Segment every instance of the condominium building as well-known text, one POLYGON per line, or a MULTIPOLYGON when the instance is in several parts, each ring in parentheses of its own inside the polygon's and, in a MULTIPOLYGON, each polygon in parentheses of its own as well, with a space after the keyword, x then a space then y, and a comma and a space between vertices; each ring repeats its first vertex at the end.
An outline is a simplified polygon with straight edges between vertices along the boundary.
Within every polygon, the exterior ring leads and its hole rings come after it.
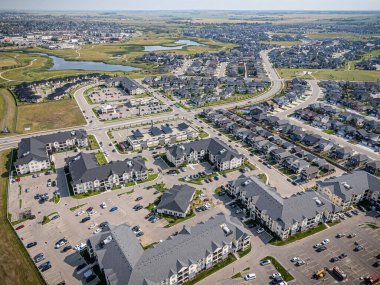
POLYGON ((15 168, 18 175, 37 172, 51 168, 51 163, 53 160, 52 153, 62 151, 78 147, 86 147, 88 144, 86 131, 82 129, 74 131, 60 132, 52 134, 39 136, 28 138, 22 138, 18 146, 17 159, 14 163, 15 168))
POLYGON ((184 122, 178 124, 174 123, 170 124, 166 124, 159 126, 152 126, 148 129, 144 131, 140 131, 140 129, 135 129, 131 130, 132 135, 127 137, 127 143, 133 151, 137 151, 154 147, 163 146, 197 138, 199 134, 198 131, 188 125, 184 122))
POLYGON ((310 190, 298 193, 286 198, 282 198, 275 189, 263 183, 258 177, 254 176, 247 177, 243 175, 237 179, 229 182, 227 188, 230 194, 240 200, 251 218, 258 221, 262 224, 282 240, 286 239, 290 236, 316 226, 322 223, 337 220, 340 208, 318 193, 314 191, 310 190))
POLYGON ((364 199, 366 199, 372 202, 374 206, 380 207, 380 178, 364 171, 355 171, 355 172, 344 174, 340 176, 327 179, 326 180, 317 182, 317 191, 328 198, 333 203, 345 209, 357 204, 364 199))
POLYGON ((156 211, 163 214, 179 217, 186 217, 190 210, 192 201, 196 192, 196 188, 186 185, 175 185, 162 195, 160 202, 157 206, 156 211))
POLYGON ((112 285, 180 285, 192 279, 201 272, 212 267, 227 258, 229 254, 250 248, 250 237, 249 233, 236 218, 230 217, 221 213, 190 228, 184 226, 176 236, 172 236, 165 240, 144 251, 135 235, 127 224, 122 224, 118 226, 112 226, 98 234, 88 238, 88 249, 90 256, 94 256, 105 276, 107 284, 112 285))
POLYGON ((147 180, 148 171, 141 157, 136 157, 132 159, 127 159, 123 161, 113 161, 103 165, 99 165, 95 156, 95 154, 89 153, 82 153, 73 158, 67 159, 68 169, 71 176, 71 185, 75 194, 85 193, 89 191, 96 191, 109 190, 114 187, 121 186, 129 182, 147 180))
POLYGON ((191 142, 184 144, 180 144, 172 146, 167 148, 166 153, 167 158, 171 162, 177 167, 184 163, 199 163, 203 159, 208 159, 217 169, 221 171, 225 170, 234 169, 241 166, 244 161, 244 156, 240 154, 235 150, 228 146, 220 140, 216 138, 205 139, 191 142))

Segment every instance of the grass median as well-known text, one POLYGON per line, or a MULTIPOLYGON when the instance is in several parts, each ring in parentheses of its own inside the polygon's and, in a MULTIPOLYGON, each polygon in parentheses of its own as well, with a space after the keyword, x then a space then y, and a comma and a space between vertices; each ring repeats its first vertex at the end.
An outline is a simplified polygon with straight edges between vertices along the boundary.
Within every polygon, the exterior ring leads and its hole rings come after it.
POLYGON ((7 168, 10 155, 10 151, 8 150, 0 152, 0 171, 1 175, 0 180, 0 208, 1 212, 0 231, 2 234, 2 241, 0 244, 0 283, 4 285, 11 285, 15 284, 20 285, 27 285, 32 284, 34 285, 45 284, 44 280, 32 261, 25 248, 18 238, 12 227, 7 220, 7 199, 8 177, 8 173, 7 168))
POLYGON ((269 260, 271 261, 273 265, 276 269, 281 275, 283 279, 287 282, 294 280, 294 277, 278 262, 274 257, 270 256, 266 256, 266 257, 261 260, 261 261, 265 260, 269 260))

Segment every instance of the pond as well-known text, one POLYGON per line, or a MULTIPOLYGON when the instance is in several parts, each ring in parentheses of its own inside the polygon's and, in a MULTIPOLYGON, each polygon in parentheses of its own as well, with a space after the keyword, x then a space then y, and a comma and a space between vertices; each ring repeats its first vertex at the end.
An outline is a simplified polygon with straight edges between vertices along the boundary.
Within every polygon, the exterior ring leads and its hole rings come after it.
POLYGON ((174 43, 179 45, 175 46, 152 46, 144 46, 144 51, 153 52, 151 51, 156 51, 175 50, 179 50, 186 46, 204 46, 204 45, 194 41, 190 40, 179 40, 174 43))
POLYGON ((55 56, 48 55, 43 53, 32 53, 36 54, 49 57, 53 60, 53 66, 48 70, 67 70, 72 69, 76 70, 97 71, 122 71, 126 72, 138 70, 140 69, 133 67, 124 65, 106 64, 108 63, 89 61, 68 61, 62 58, 55 56))

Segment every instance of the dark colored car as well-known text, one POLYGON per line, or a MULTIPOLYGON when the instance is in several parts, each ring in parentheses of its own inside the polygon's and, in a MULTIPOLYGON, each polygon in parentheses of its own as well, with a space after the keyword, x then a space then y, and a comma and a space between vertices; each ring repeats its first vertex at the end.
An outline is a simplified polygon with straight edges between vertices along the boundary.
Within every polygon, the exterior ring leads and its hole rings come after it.
POLYGON ((50 263, 49 265, 47 265, 43 267, 39 270, 41 270, 41 272, 45 272, 46 271, 52 267, 50 263))
POLYGON ((71 249, 72 249, 72 246, 70 245, 66 246, 65 246, 62 251, 65 252, 66 252, 71 249))
POLYGON ((330 260, 330 262, 335 262, 339 260, 339 258, 337 257, 332 257, 330 260))
POLYGON ((135 201, 139 201, 143 199, 143 198, 144 197, 140 196, 136 198, 135 201))
POLYGON ((51 265, 50 261, 46 261, 48 262, 45 262, 38 266, 39 269, 41 270, 43 267, 51 265))
POLYGON ((20 229, 24 228, 24 225, 19 225, 21 226, 16 227, 16 230, 20 230, 20 229))
POLYGON ((28 243, 26 247, 29 248, 33 247, 37 245, 37 242, 30 242, 32 243, 28 243))
POLYGON ((339 255, 339 259, 343 259, 348 256, 346 253, 341 253, 343 254, 339 255))
POLYGON ((82 223, 84 223, 90 220, 91 218, 90 217, 86 217, 82 219, 81 222, 82 223))
POLYGON ((321 252, 327 249, 327 247, 326 246, 322 246, 316 249, 317 252, 321 252))
POLYGON ((108 222, 102 222, 102 224, 101 222, 99 226, 102 228, 108 226, 108 222))

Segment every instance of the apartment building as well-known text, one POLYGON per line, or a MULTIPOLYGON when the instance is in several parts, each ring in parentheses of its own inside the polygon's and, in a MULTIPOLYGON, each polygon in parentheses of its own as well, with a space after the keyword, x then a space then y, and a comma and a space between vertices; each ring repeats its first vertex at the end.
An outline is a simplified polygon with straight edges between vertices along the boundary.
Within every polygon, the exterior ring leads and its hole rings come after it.
POLYGON ((71 176, 71 185, 75 194, 85 193, 89 191, 98 191, 109 190, 114 187, 121 186, 129 182, 145 180, 147 179, 148 171, 141 157, 136 157, 132 159, 127 159, 123 161, 113 161, 107 164, 99 165, 94 154, 90 153, 82 153, 73 158, 67 159, 68 169, 71 176))
POLYGON ((87 135, 86 131, 82 129, 74 131, 60 132, 52 134, 39 136, 28 138, 22 138, 18 146, 17 158, 14 164, 17 174, 19 175, 37 172, 44 170, 50 169, 53 161, 52 153, 80 147, 88 147, 87 135))
POLYGON ((160 213, 177 217, 186 217, 190 210, 192 201, 196 192, 196 188, 183 184, 185 185, 175 185, 161 196, 161 200, 156 209, 157 212, 160 213))
POLYGON ((199 134, 197 130, 191 127, 185 122, 180 123, 166 124, 159 126, 152 126, 148 129, 142 132, 140 129, 135 129, 131 130, 132 135, 127 137, 127 143, 133 151, 137 151, 154 147, 163 146, 197 138, 199 134))
POLYGON ((242 203, 252 219, 256 220, 267 228, 278 237, 283 240, 287 239, 290 236, 295 234, 317 226, 322 223, 336 220, 338 218, 337 214, 340 210, 340 208, 318 193, 314 191, 310 190, 298 193, 286 198, 282 198, 275 189, 263 183, 258 177, 254 176, 247 177, 243 175, 237 179, 228 183, 228 192, 242 202, 242 203))
POLYGON ((106 85, 112 87, 117 87, 125 91, 127 94, 132 95, 137 95, 146 92, 146 89, 141 85, 134 80, 130 78, 126 77, 113 77, 115 78, 110 78, 106 80, 106 85))
POLYGON ((240 154, 235 150, 228 146, 220 140, 216 138, 205 139, 191 142, 184 144, 180 144, 169 147, 166 150, 166 155, 169 161, 173 163, 177 167, 184 163, 199 163, 203 159, 207 159, 220 171, 238 168, 243 164, 244 160, 244 156, 240 154))
POLYGON ((357 204, 364 199, 366 199, 372 202, 374 206, 380 207, 380 178, 364 171, 355 171, 351 173, 344 174, 338 177, 334 177, 321 181, 317 181, 317 191, 328 198, 333 203, 344 209, 346 209, 357 204))
POLYGON ((180 285, 190 280, 204 270, 209 269, 228 257, 232 253, 247 249, 250 245, 250 235, 237 218, 229 217, 221 213, 190 228, 184 226, 176 236, 172 236, 165 240, 144 251, 135 235, 127 224, 116 226, 111 225, 100 233, 89 238, 88 243, 88 249, 90 256, 94 256, 105 276, 108 285, 180 285))

